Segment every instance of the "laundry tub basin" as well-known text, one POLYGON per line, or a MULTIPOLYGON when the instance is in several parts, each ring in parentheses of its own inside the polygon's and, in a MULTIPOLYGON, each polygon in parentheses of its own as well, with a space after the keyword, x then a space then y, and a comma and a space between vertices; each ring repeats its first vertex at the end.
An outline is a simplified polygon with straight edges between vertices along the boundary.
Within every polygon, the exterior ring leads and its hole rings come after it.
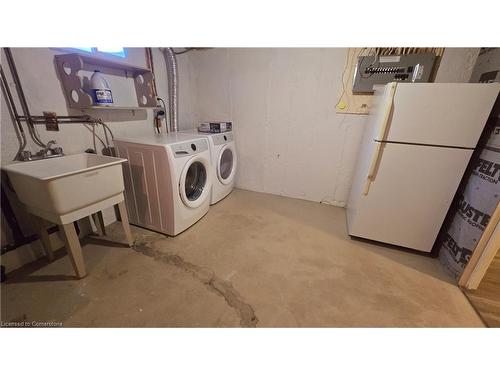
POLYGON ((123 174, 121 165, 126 159, 98 155, 85 153, 27 162, 20 162, 2 167, 7 173, 20 201, 36 212, 43 212, 61 215, 95 203, 122 193, 124 189, 123 174))

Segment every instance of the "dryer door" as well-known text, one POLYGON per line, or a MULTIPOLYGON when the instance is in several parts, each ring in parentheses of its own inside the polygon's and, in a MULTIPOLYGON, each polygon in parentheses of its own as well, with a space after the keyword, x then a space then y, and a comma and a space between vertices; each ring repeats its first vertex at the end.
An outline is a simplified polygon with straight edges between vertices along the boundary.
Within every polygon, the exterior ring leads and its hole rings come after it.
POLYGON ((227 144, 222 147, 218 156, 217 165, 217 176, 219 180, 222 184, 228 184, 232 182, 234 178, 236 169, 236 153, 234 152, 234 148, 232 144, 227 144))
POLYGON ((203 204, 208 197, 210 192, 211 184, 210 168, 208 160, 199 155, 190 159, 185 165, 180 177, 179 186, 179 190, 180 196, 184 204, 189 207, 194 208, 198 207, 203 204))

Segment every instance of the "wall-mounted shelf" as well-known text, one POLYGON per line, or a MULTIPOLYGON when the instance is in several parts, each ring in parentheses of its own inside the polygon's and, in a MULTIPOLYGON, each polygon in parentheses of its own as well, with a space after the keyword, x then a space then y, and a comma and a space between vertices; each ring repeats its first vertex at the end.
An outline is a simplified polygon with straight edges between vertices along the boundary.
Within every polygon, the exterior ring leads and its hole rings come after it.
POLYGON ((148 107, 128 106, 102 106, 95 105, 91 106, 78 108, 84 110, 142 110, 150 108, 157 108, 156 106, 152 107, 148 107))
POLYGON ((131 75, 150 72, 150 70, 146 68, 119 61, 109 60, 100 57, 96 57, 91 55, 75 53, 69 53, 71 54, 57 55, 56 54, 56 58, 62 58, 66 59, 71 58, 77 58, 81 59, 84 65, 88 65, 120 70, 125 70, 131 75))
POLYGON ((75 53, 56 55, 55 59, 60 78, 68 101, 69 107, 80 109, 143 109, 156 107, 156 99, 153 92, 153 75, 151 70, 145 68, 122 62, 113 61, 93 56, 75 53), (87 71, 92 71, 105 68, 107 74, 122 76, 126 78, 133 78, 137 97, 137 107, 103 106, 95 106, 92 97, 84 86, 84 81, 77 73, 82 70, 87 71))

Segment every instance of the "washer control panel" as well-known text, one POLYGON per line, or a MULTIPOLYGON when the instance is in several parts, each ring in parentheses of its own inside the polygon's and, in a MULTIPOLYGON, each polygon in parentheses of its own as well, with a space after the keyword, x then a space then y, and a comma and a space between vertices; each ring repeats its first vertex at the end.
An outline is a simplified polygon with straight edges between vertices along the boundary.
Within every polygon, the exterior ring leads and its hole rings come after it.
POLYGON ((175 158, 183 157, 197 154, 204 151, 208 150, 208 143, 206 139, 198 139, 182 143, 174 144, 170 145, 175 158))
POLYGON ((231 132, 225 132, 227 133, 222 133, 214 135, 211 136, 214 145, 220 145, 234 141, 233 140, 233 133, 231 132))

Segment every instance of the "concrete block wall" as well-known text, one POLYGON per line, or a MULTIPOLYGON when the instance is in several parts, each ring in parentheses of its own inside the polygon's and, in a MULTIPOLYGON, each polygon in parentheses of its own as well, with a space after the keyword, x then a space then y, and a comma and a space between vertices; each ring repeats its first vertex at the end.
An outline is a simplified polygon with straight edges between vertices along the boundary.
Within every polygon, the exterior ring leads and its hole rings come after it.
MULTIPOLYGON (((179 124, 181 129, 191 129, 203 120, 233 120, 238 150, 239 162, 236 186, 240 188, 342 206, 347 200, 364 126, 365 115, 336 114, 335 105, 342 89, 341 80, 347 52, 346 48, 219 48, 190 52, 178 56, 179 74, 179 124)), ((32 113, 38 115, 45 111, 54 111, 61 115, 70 114, 55 70, 54 54, 67 53, 62 49, 40 48, 16 48, 12 50, 32 113)), ((116 135, 131 136, 153 131, 152 111, 97 110, 88 113, 104 119, 116 135)), ((454 48, 446 50, 436 76, 436 82, 468 82, 479 48, 454 48)), ((46 132, 44 125, 37 128, 43 140, 55 139, 64 149, 67 154, 82 152, 92 146, 92 134, 81 125, 64 124, 59 132, 46 132)), ((4 100, 2 98, 0 115, 1 133, 1 164, 10 163, 17 152, 18 140, 4 100)), ((167 81, 164 61, 159 49, 153 48, 153 56, 158 94, 167 99, 167 81)), ((120 88, 116 93, 124 105, 132 105, 135 98, 130 86, 109 76, 111 85, 120 88)), ((146 67, 145 48, 128 48, 125 62, 146 67)), ((112 209, 104 212, 106 225, 116 220, 112 209)), ((39 149, 29 140, 28 149, 35 152, 39 149)), ((1 62, 5 71, 7 67, 2 50, 1 62)), ((10 79, 12 92, 16 90, 10 79)))
MULTIPOLYGON (((211 120, 218 121, 232 120, 238 149, 239 162, 236 186, 245 189, 343 206, 347 200, 366 116, 336 113, 335 105, 342 90, 342 77, 348 49, 342 48, 219 48, 188 52, 190 77, 194 90, 191 95, 195 111, 193 117, 195 123, 211 120)), ((468 82, 479 48, 452 48, 446 49, 436 77, 436 82, 468 82)))
MULTIPOLYGON (((344 206, 346 201, 366 116, 337 114, 334 105, 342 89, 341 81, 347 50, 342 48, 216 48, 178 55, 180 80, 179 93, 179 123, 181 129, 189 129, 206 120, 230 120, 234 122, 240 162, 236 185, 241 188, 344 206)), ((54 111, 62 115, 69 114, 65 98, 56 74, 53 57, 63 50, 44 48, 15 48, 13 52, 32 113, 39 114, 44 110, 54 111)), ((109 124, 115 134, 131 136, 153 131, 152 111, 97 110, 89 113, 101 118, 109 124)), ((479 48, 451 48, 446 50, 436 77, 436 82, 468 82, 479 48)), ((92 136, 83 126, 75 124, 61 125, 61 132, 47 132, 43 126, 37 127, 43 140, 54 139, 61 144, 67 154, 81 152, 92 146, 92 136)), ((1 164, 11 162, 18 145, 11 119, 2 99, 1 124, 1 164)), ((158 95, 167 98, 167 83, 165 65, 159 49, 155 48, 153 54, 158 95)), ((109 77, 112 85, 121 87, 115 92, 123 104, 132 104, 135 99, 132 89, 121 83, 120 78, 109 77)), ((143 48, 128 48, 126 62, 146 66, 145 53, 143 48)), ((36 148, 30 141, 29 150, 36 152, 36 148)))
MULTIPOLYGON (((54 60, 56 54, 72 52, 63 49, 43 48, 12 48, 11 50, 17 67, 30 110, 33 115, 42 115, 42 111, 53 111, 60 115, 79 114, 83 113, 68 108, 62 87, 57 76, 54 60)), ((115 136, 122 135, 130 136, 154 131, 152 110, 133 111, 129 110, 88 110, 88 114, 103 119, 111 128, 115 136)), ((44 125, 37 125, 37 130, 42 140, 46 142, 53 139, 62 146, 66 155, 84 152, 88 148, 93 148, 92 135, 82 124, 61 124, 59 132, 47 132, 44 125)), ((0 115, 1 165, 11 163, 17 152, 19 143, 12 120, 2 93, 0 115)), ((2 255, 2 264, 10 271, 41 256, 41 246, 38 240, 2 255)), ((107 76, 113 90, 116 104, 127 106, 137 105, 132 80, 125 80, 121 77, 107 76)), ((166 100, 167 96, 167 82, 165 64, 159 49, 153 49, 153 56, 158 94, 166 100)), ((126 58, 110 56, 108 58, 146 67, 145 48, 128 48, 126 58)), ((7 76, 10 88, 17 103, 17 107, 21 114, 21 109, 4 54, 3 48, 0 57, 0 62, 7 76)), ((108 224, 116 220, 113 208, 111 208, 103 211, 105 223, 108 224)), ((25 127, 28 142, 27 149, 35 154, 40 148, 30 138, 25 127)), ((78 223, 83 235, 91 230, 89 220, 83 220, 78 223)), ((28 220, 22 223, 23 234, 27 236, 33 232, 28 220)), ((62 246, 57 232, 50 236, 55 248, 62 246)), ((179 59, 182 77, 189 77, 181 70, 188 65, 182 62, 186 58, 182 56, 179 59)), ((98 129, 97 133, 104 139, 102 129, 98 129)), ((188 97, 182 99, 188 109, 188 97)), ((100 151, 102 147, 97 140, 97 147, 100 151)), ((93 72, 83 72, 87 77, 93 72)), ((185 88, 190 86, 181 83, 185 88)))

